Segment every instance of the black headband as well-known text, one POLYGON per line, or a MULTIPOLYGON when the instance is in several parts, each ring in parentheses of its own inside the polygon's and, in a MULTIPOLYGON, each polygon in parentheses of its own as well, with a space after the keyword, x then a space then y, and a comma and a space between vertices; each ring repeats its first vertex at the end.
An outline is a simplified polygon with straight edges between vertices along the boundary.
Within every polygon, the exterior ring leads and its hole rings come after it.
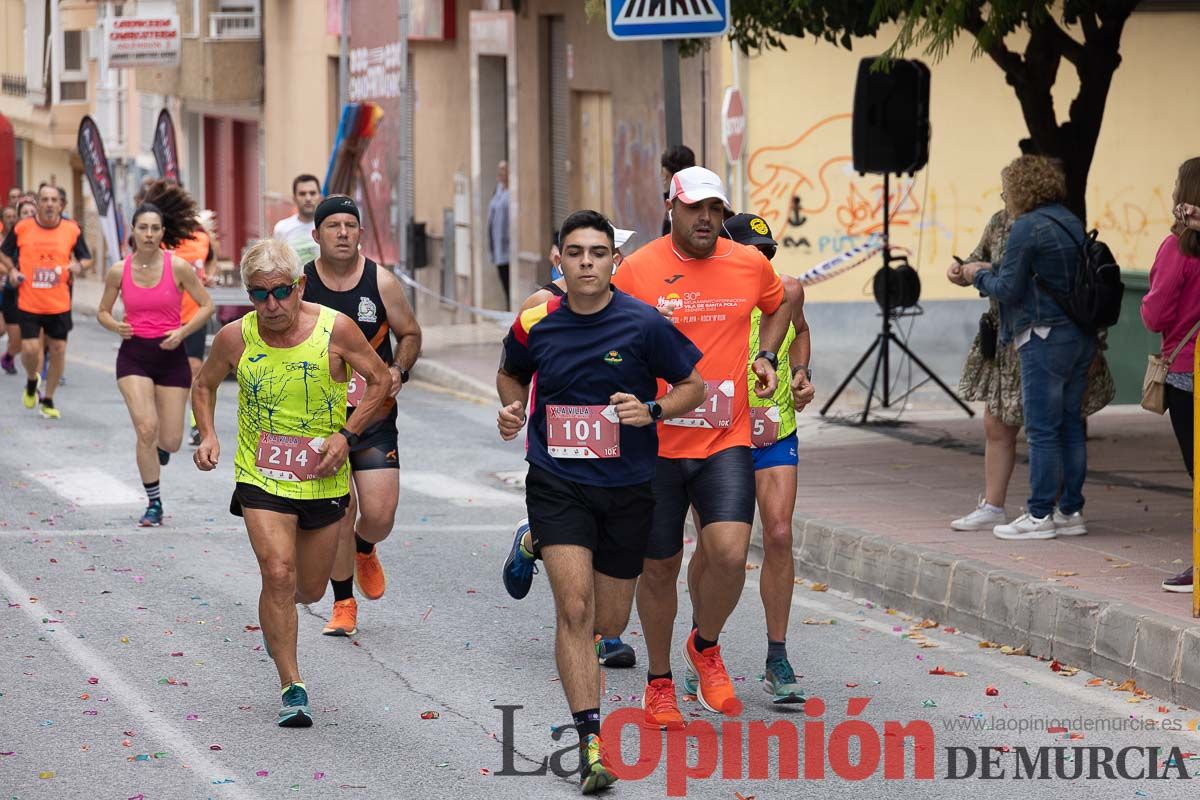
POLYGON ((361 216, 358 208, 352 199, 346 196, 332 196, 324 199, 318 206, 314 215, 314 224, 319 228, 325 218, 333 214, 344 213, 352 214, 361 224, 361 216))

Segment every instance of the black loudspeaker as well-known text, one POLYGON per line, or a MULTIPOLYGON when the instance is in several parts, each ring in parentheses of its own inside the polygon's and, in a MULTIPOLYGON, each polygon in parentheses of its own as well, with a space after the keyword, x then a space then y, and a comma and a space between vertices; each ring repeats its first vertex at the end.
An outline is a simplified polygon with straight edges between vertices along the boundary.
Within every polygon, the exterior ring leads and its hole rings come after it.
POLYGON ((925 166, 928 160, 930 134, 929 113, 930 69, 918 60, 893 60, 888 68, 877 70, 871 68, 877 59, 868 57, 860 61, 855 91, 852 131, 852 155, 854 169, 861 173, 913 173, 925 166))

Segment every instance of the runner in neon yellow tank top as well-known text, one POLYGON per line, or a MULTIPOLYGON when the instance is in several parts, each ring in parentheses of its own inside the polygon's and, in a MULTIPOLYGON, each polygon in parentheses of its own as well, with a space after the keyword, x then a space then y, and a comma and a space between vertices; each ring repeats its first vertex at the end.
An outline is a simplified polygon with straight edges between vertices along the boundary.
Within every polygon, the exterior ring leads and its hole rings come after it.
MULTIPOLYGON (((810 333, 803 311, 804 289, 794 277, 781 275, 792 317, 788 332, 777 353, 778 386, 771 398, 758 398, 753 391, 749 392, 757 507, 763 523, 764 556, 760 579, 760 593, 765 611, 768 647, 763 686, 775 704, 802 703, 805 697, 786 654, 786 637, 794 580, 792 527, 798 472, 798 451, 795 416, 813 399, 814 391, 809 379, 810 333)), ((740 243, 758 248, 770 260, 778 248, 767 223, 756 215, 744 213, 726 219, 723 234, 740 243)), ((761 312, 753 311, 749 352, 758 352, 761 312)), ((688 692, 694 691, 694 676, 689 669, 684 679, 688 692)), ((749 387, 753 388, 758 377, 748 369, 749 387)))
POLYGON ((234 458, 235 490, 229 511, 243 517, 263 578, 258 611, 268 654, 273 658, 281 680, 283 699, 277 722, 282 727, 309 727, 313 721, 306 688, 300 678, 296 654, 297 604, 320 601, 332 570, 339 526, 348 504, 348 453, 366 424, 382 404, 391 380, 387 369, 354 322, 332 310, 302 301, 304 277, 296 253, 282 241, 265 240, 255 243, 242 258, 242 276, 255 310, 220 330, 195 382, 192 398, 201 440, 193 459, 203 472, 216 469, 221 452, 214 425, 215 394, 224 377, 235 371, 238 379, 238 445, 234 458), (367 390, 358 407, 346 417, 347 382, 352 368, 366 378, 367 390))

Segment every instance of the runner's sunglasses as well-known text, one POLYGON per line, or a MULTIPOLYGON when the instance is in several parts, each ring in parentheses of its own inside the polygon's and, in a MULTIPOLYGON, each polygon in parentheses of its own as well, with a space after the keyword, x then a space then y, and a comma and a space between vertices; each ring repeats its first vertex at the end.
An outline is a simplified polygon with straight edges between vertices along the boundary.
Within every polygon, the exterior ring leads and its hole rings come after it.
POLYGON ((252 301, 262 303, 267 301, 268 296, 272 296, 278 301, 282 301, 290 296, 295 290, 299 283, 300 279, 298 278, 290 284, 273 287, 268 289, 264 288, 248 289, 247 292, 252 301))

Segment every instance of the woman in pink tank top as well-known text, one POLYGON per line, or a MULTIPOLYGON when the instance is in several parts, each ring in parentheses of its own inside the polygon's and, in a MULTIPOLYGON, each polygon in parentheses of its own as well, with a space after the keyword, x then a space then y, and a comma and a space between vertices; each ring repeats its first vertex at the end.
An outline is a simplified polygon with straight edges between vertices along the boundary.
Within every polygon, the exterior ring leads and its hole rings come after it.
POLYGON ((178 185, 156 185, 157 204, 144 203, 134 212, 131 224, 133 253, 110 267, 96 317, 101 325, 124 339, 117 354, 116 373, 118 387, 127 405, 136 433, 136 462, 148 499, 148 508, 139 521, 141 527, 162 525, 163 511, 159 486, 161 468, 181 446, 186 406, 191 383, 191 372, 182 343, 186 337, 204 327, 213 310, 212 300, 189 264, 161 247, 171 248, 192 235, 197 218, 194 201, 178 185), (186 325, 181 323, 181 299, 185 291, 200 308, 186 325), (124 307, 124 320, 118 321, 111 313, 119 295, 124 307))

